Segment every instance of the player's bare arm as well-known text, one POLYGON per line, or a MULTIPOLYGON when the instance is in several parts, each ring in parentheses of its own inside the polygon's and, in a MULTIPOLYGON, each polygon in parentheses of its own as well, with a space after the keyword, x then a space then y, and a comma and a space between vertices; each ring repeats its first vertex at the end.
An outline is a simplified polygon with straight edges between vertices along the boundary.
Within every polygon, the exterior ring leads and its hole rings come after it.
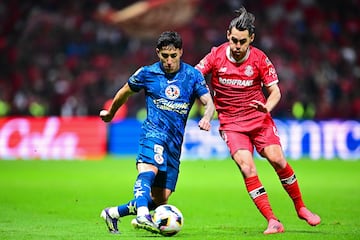
POLYGON ((107 110, 101 110, 99 116, 101 117, 104 122, 110 122, 113 118, 118 109, 127 101, 128 97, 134 93, 130 88, 127 82, 116 94, 109 109, 107 110))
POLYGON ((280 101, 281 95, 280 89, 277 84, 274 84, 268 87, 267 86, 267 90, 269 94, 269 95, 265 104, 261 102, 256 100, 252 100, 252 103, 249 105, 252 107, 261 112, 267 113, 272 111, 279 101, 280 101))
POLYGON ((210 93, 209 93, 202 95, 200 98, 201 103, 204 105, 205 109, 204 114, 202 118, 199 122, 198 125, 201 130, 209 131, 211 127, 210 121, 212 120, 214 114, 215 108, 214 104, 213 103, 212 97, 210 93))

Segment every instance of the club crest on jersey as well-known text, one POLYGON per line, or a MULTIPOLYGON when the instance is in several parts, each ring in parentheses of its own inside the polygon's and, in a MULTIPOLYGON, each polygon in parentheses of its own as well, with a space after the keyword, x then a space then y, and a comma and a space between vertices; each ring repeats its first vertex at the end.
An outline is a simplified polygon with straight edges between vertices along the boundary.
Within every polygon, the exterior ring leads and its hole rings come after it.
POLYGON ((177 99, 180 95, 180 88, 179 90, 178 86, 174 85, 169 85, 165 90, 165 94, 168 98, 172 100, 177 99))
POLYGON ((245 69, 244 74, 249 77, 253 75, 254 73, 253 69, 251 65, 249 65, 245 67, 245 69))

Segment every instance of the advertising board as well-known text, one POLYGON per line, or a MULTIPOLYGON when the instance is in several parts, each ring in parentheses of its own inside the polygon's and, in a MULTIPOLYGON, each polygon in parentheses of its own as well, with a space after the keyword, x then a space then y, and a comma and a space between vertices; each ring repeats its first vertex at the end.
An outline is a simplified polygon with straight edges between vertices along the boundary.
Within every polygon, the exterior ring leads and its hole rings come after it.
MULTIPOLYGON (((281 141, 286 157, 293 159, 299 159, 303 157, 307 157, 315 160, 320 159, 331 159, 338 158, 346 160, 360 160, 360 121, 348 120, 342 121, 338 120, 318 121, 306 120, 308 121, 284 120, 275 119, 281 141)), ((196 120, 189 120, 186 127, 182 155, 182 159, 224 159, 230 157, 225 143, 220 137, 218 132, 219 124, 216 120, 212 122, 212 128, 210 132, 200 131, 196 120)), ((129 155, 137 153, 139 135, 140 133, 141 123, 136 120, 129 119, 112 124, 109 129, 109 153, 120 155, 129 155)), ((260 155, 256 154, 257 158, 260 155)))
POLYGON ((17 118, 0 118, 0 159, 4 160, 13 159, 44 159, 48 160, 59 159, 100 159, 106 155, 106 125, 97 117, 87 117, 65 118, 54 117, 44 118, 19 117, 17 118))

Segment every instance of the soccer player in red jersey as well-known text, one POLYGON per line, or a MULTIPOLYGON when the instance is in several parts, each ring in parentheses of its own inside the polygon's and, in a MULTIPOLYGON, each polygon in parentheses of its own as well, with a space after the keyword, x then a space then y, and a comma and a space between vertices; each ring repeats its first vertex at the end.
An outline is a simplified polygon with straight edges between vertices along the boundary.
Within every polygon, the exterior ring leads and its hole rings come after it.
POLYGON ((229 148, 231 156, 241 171, 247 190, 252 200, 260 212, 268 222, 268 226, 263 234, 284 233, 284 227, 272 210, 267 193, 258 176, 253 156, 253 147, 263 157, 267 159, 276 172, 284 188, 292 200, 299 218, 305 220, 310 226, 317 226, 321 221, 320 217, 307 209, 302 199, 302 195, 294 171, 285 158, 275 124, 270 113, 280 100, 281 94, 278 84, 278 76, 273 64, 263 51, 251 45, 255 36, 255 17, 243 7, 236 11, 237 16, 232 20, 227 31, 227 37, 228 41, 217 47, 213 47, 210 52, 195 66, 205 75, 211 74, 211 84, 214 95, 214 100, 220 124, 220 133, 229 148), (263 86, 268 93, 266 98, 262 91, 263 86))

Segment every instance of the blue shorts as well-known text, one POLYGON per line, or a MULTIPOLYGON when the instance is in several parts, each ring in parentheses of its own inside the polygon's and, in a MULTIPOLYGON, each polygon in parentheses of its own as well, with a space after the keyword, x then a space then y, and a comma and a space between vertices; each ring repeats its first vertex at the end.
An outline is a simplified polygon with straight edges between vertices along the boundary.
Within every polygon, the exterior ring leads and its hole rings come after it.
POLYGON ((172 191, 176 190, 175 189, 179 173, 180 157, 180 153, 175 148, 171 146, 171 143, 164 143, 157 139, 151 138, 153 139, 142 139, 140 144, 139 153, 137 159, 137 163, 142 163, 140 162, 151 164, 156 166, 159 170, 154 182, 153 186, 170 189, 172 191))
POLYGON ((174 192, 176 187, 179 171, 179 169, 176 169, 170 166, 169 165, 166 172, 162 171, 159 171, 155 178, 153 185, 153 186, 163 188, 169 189, 173 192, 174 192))

